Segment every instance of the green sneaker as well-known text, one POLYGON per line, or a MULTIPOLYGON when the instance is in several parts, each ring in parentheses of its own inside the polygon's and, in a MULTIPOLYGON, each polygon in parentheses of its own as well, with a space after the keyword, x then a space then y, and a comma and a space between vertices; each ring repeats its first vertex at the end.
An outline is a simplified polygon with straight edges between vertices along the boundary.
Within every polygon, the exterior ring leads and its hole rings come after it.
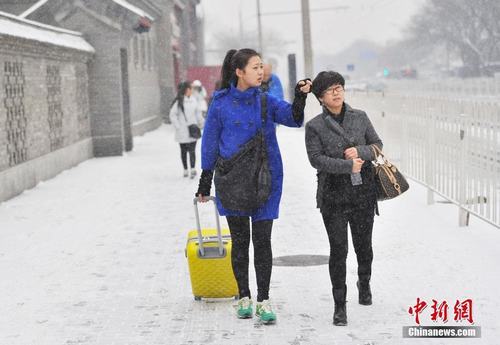
POLYGON ((252 301, 248 297, 244 297, 238 301, 237 317, 241 319, 252 318, 253 314, 252 301))
POLYGON ((269 300, 265 300, 262 302, 257 302, 256 307, 256 314, 264 324, 268 324, 275 323, 276 321, 276 314, 272 311, 269 300))

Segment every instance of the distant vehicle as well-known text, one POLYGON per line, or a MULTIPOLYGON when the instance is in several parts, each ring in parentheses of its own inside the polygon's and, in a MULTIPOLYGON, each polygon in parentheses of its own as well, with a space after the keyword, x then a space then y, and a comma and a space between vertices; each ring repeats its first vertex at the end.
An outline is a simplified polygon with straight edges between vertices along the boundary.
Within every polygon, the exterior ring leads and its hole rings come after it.
POLYGON ((346 83, 345 88, 348 91, 366 91, 368 86, 368 84, 367 82, 357 81, 350 81, 346 83))
POLYGON ((382 92, 386 90, 387 86, 385 83, 375 81, 377 82, 368 83, 367 86, 367 91, 382 92))
POLYGON ((380 92, 384 91, 387 87, 388 86, 384 83, 379 81, 348 81, 350 82, 346 82, 345 89, 348 91, 367 91, 380 92))
POLYGON ((412 68, 403 68, 405 69, 401 69, 399 72, 401 78, 412 79, 417 79, 418 74, 416 69, 412 68))

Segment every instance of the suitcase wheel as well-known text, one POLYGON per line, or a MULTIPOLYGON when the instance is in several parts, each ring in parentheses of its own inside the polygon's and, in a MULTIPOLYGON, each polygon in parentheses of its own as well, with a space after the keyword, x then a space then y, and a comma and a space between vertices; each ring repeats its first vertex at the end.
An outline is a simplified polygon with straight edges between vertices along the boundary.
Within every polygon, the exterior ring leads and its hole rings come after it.
POLYGON ((201 301, 201 297, 197 296, 194 296, 194 299, 197 301, 201 301))

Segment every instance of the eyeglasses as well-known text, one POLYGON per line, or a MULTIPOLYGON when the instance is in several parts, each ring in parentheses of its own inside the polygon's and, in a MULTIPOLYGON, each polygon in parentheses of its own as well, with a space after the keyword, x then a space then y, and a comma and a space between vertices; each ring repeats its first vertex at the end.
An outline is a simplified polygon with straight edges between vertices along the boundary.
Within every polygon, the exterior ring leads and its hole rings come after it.
POLYGON ((338 86, 332 86, 325 90, 323 94, 329 94, 340 93, 344 92, 344 88, 340 85, 336 85, 338 86))

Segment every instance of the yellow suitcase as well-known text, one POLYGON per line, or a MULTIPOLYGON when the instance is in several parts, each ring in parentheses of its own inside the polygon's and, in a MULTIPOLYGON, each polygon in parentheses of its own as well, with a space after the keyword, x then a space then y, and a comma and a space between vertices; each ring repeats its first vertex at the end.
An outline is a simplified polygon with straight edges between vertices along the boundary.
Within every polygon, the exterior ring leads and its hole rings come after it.
POLYGON ((189 232, 187 242, 185 253, 187 258, 191 280, 192 290, 195 300, 201 300, 201 298, 227 298, 238 297, 238 290, 236 281, 233 273, 231 261, 231 238, 229 230, 225 229, 221 230, 218 211, 216 206, 214 197, 209 197, 209 200, 213 201, 215 207, 216 229, 201 229, 198 208, 198 199, 194 198, 194 205, 197 225, 197 229, 189 232))

